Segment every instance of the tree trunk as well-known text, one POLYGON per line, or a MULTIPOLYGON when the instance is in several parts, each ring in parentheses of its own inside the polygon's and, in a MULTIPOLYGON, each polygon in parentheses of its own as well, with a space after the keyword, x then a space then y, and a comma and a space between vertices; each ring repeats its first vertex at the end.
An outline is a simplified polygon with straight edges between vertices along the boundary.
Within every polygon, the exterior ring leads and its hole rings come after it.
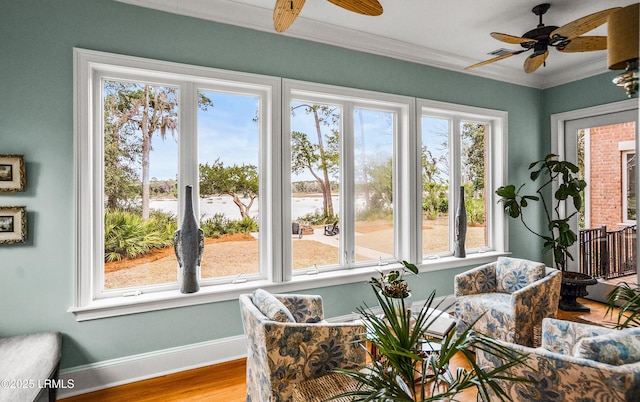
POLYGON ((149 125, 150 125, 148 113, 149 97, 149 86, 145 86, 145 97, 142 114, 141 127, 143 141, 142 142, 142 219, 149 219, 149 201, 150 197, 149 178, 149 157, 151 149, 151 134, 149 125))
POLYGON ((329 174, 327 164, 324 148, 322 133, 318 113, 316 108, 312 108, 318 138, 318 142, 321 164, 320 166, 323 172, 324 180, 320 183, 323 190, 323 207, 325 216, 333 216, 334 214, 331 191, 329 174))
POLYGON ((234 202, 238 207, 240 212, 241 218, 244 218, 248 216, 248 209, 240 200, 237 194, 235 193, 230 193, 228 194, 232 196, 234 202))

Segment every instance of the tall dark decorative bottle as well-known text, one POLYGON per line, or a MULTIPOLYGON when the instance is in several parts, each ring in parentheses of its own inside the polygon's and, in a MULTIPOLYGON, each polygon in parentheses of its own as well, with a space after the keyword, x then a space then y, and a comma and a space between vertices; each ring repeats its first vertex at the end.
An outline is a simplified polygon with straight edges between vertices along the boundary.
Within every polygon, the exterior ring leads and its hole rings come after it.
POLYGON ((462 258, 466 257, 465 244, 466 235, 467 229, 467 215, 466 211, 465 202, 464 188, 465 187, 461 186, 459 192, 459 203, 455 217, 455 222, 454 226, 455 232, 454 257, 462 258))
POLYGON ((201 262, 204 245, 204 233, 199 227, 193 210, 192 191, 192 186, 188 185, 185 188, 185 210, 182 222, 181 228, 174 233, 174 246, 176 255, 179 265, 179 277, 181 284, 180 292, 184 293, 193 293, 199 291, 199 286, 197 278, 198 270, 201 262))

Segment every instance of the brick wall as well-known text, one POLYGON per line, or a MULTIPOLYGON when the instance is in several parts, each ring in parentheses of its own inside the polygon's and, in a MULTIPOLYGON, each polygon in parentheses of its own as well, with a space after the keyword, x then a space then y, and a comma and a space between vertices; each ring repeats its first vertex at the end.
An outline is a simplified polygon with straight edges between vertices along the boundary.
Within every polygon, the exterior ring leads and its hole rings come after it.
POLYGON ((590 227, 594 228, 606 225, 610 230, 615 230, 622 221, 622 153, 619 149, 619 143, 623 141, 631 141, 635 140, 634 122, 629 122, 615 125, 590 128, 590 180, 588 184, 590 191, 590 227))

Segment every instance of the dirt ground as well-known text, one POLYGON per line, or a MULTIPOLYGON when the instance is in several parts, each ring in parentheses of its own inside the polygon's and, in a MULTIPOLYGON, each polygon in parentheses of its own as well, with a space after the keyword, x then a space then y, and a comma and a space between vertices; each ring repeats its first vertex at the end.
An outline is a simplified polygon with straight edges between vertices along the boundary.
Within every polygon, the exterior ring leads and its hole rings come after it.
MULTIPOLYGON (((177 278, 177 262, 173 247, 161 248, 140 258, 130 259, 112 263, 105 263, 105 288, 109 289, 175 282, 177 278)), ((258 268, 256 263, 259 255, 258 242, 252 235, 238 235, 222 236, 218 239, 205 239, 205 246, 201 268, 203 278, 232 276, 242 273, 256 273, 258 268)), ((311 240, 293 238, 293 254, 294 268, 310 267, 314 265, 321 266, 336 264, 339 256, 337 247, 311 240)), ((356 244, 382 253, 393 254, 393 234, 389 223, 382 221, 360 222, 356 224, 356 244)), ((435 220, 424 220, 423 225, 423 253, 441 252, 448 250, 448 230, 446 217, 435 220)), ((467 248, 474 248, 485 244, 485 227, 469 227, 467 231, 467 248)), ((356 259, 360 261, 367 258, 357 254, 356 259)))

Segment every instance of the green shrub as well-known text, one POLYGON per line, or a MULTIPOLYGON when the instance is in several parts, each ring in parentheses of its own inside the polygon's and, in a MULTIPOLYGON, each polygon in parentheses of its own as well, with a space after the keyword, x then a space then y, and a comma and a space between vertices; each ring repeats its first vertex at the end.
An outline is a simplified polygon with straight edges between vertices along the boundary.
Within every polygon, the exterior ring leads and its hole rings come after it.
POLYGON ((358 209, 356 213, 356 219, 359 221, 369 221, 381 219, 386 220, 392 220, 393 216, 393 209, 385 206, 369 206, 365 208, 358 209))
POLYGON ((106 262, 117 261, 127 257, 131 258, 145 254, 156 248, 161 248, 173 245, 173 236, 177 226, 177 220, 173 215, 156 211, 151 214, 150 218, 145 220, 139 215, 126 211, 117 210, 105 212, 105 233, 104 246, 106 262))
POLYGON ((219 213, 208 219, 201 220, 200 225, 204 232, 205 237, 216 238, 226 234, 232 234, 241 233, 248 234, 252 232, 256 232, 259 230, 259 226, 256 220, 250 217, 245 217, 240 220, 231 220, 227 218, 222 214, 219 213))
POLYGON ((305 222, 310 225, 320 225, 328 223, 332 223, 338 221, 339 217, 338 215, 333 215, 333 216, 322 213, 318 208, 313 213, 309 213, 301 217, 299 217, 294 221, 301 221, 305 222))
POLYGON ((200 226, 204 233, 204 236, 210 238, 217 238, 226 233, 226 227, 229 221, 223 214, 219 213, 213 215, 213 217, 200 221, 200 226))
POLYGON ((468 225, 481 225, 485 223, 485 204, 483 198, 473 198, 466 200, 465 206, 467 211, 468 225))

